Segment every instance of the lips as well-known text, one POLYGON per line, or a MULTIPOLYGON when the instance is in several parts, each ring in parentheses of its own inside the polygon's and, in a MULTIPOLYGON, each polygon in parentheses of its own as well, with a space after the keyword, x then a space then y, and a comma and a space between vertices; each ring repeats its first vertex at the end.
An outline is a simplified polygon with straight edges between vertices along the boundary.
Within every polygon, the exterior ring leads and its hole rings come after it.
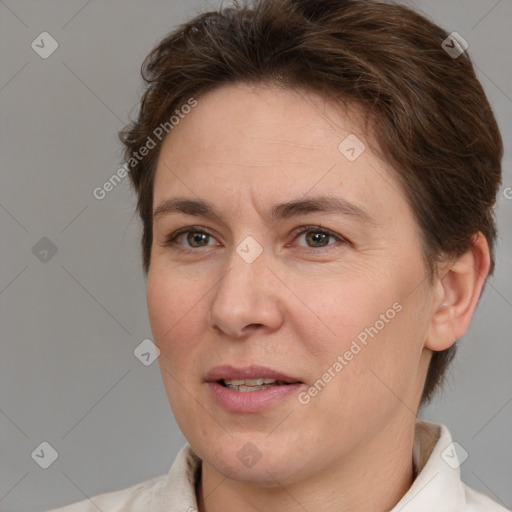
POLYGON ((205 382, 208 387, 211 399, 219 406, 230 413, 261 413, 281 404, 286 400, 290 400, 300 389, 305 384, 297 378, 268 367, 254 365, 240 368, 227 365, 212 368, 205 377, 205 382))
POLYGON ((227 365, 212 368, 207 374, 205 378, 205 382, 216 382, 226 386, 229 385, 255 387, 265 385, 285 385, 301 383, 300 379, 285 374, 281 372, 268 367, 253 365, 242 368, 238 368, 227 365))

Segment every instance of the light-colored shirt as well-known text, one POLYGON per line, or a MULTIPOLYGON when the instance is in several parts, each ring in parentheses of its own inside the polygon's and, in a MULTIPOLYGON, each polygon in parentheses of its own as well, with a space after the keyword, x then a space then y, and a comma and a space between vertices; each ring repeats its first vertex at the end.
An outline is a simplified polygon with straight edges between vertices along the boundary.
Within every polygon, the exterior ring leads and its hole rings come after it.
MULTIPOLYGON (((416 477, 408 491, 390 512, 508 512, 506 509, 485 495, 470 488, 463 484, 460 477, 460 462, 449 431, 444 425, 431 422, 416 420, 413 454, 413 461, 416 477)), ((197 512, 195 486, 201 462, 188 443, 177 454, 168 474, 154 478, 118 491, 101 494, 77 503, 57 509, 51 512, 141 512, 197 512)))

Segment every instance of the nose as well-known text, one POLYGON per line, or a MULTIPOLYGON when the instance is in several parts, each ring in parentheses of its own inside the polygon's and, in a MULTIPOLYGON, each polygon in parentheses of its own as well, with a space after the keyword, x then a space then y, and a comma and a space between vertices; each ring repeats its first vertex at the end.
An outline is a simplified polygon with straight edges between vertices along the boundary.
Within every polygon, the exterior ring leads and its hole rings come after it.
POLYGON ((264 251, 254 262, 248 263, 233 250, 233 255, 229 260, 228 269, 220 279, 215 289, 209 311, 209 326, 234 339, 244 339, 253 331, 272 332, 278 329, 283 324, 282 294, 285 288, 283 284, 270 269, 264 251))

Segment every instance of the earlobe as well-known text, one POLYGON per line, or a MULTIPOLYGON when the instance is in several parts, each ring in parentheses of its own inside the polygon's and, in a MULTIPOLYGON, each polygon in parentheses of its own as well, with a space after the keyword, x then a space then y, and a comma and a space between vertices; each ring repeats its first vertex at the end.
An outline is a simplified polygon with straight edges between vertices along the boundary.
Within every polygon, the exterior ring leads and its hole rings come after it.
POLYGON ((484 235, 479 232, 473 238, 473 245, 463 254, 459 257, 443 264, 442 270, 435 284, 433 311, 428 331, 425 347, 433 351, 441 351, 449 348, 466 333, 477 304, 490 267, 490 252, 488 243, 484 235))

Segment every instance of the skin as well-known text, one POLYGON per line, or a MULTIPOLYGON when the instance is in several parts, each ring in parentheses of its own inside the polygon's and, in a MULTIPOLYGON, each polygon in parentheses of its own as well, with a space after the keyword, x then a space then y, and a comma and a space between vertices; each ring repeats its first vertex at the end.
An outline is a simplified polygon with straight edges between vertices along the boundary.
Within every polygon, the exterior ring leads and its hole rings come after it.
POLYGON ((154 209, 172 197, 200 198, 213 204, 218 214, 215 218, 167 212, 154 218, 151 262, 147 280, 148 311, 154 339, 161 352, 159 360, 166 392, 177 422, 202 463, 202 477, 197 490, 199 510, 210 512, 230 510, 255 511, 328 510, 389 511, 407 491, 413 480, 412 449, 416 416, 432 350, 445 350, 466 331, 489 267, 489 251, 484 236, 476 235, 473 248, 459 258, 443 262, 433 283, 428 279, 422 255, 419 228, 391 167, 376 155, 371 138, 360 127, 361 114, 355 106, 344 108, 317 94, 278 89, 268 85, 227 84, 197 99, 199 104, 168 135, 159 154, 154 187, 154 209), (227 364, 237 367, 253 364, 265 365, 302 380, 301 392, 307 391, 350 347, 357 335, 372 325, 396 302, 402 308, 306 406, 294 395, 258 413, 232 413, 215 404, 203 377, 213 366, 227 364), (273 204, 327 194, 350 202, 367 212, 368 222, 350 214, 311 212, 272 222, 266 218, 273 204), (364 142, 367 149, 354 161, 349 161, 337 147, 351 133, 364 142), (248 264, 235 250, 250 235, 264 250, 256 260, 248 264), (236 454, 250 441, 263 456, 253 467, 246 467, 236 454), (294 232, 302 226, 322 226, 335 235, 322 238, 313 227, 300 235, 294 232), (167 245, 166 238, 180 228, 192 226, 190 238, 185 233, 167 245), (206 230, 212 236, 193 239, 194 227, 206 230))

